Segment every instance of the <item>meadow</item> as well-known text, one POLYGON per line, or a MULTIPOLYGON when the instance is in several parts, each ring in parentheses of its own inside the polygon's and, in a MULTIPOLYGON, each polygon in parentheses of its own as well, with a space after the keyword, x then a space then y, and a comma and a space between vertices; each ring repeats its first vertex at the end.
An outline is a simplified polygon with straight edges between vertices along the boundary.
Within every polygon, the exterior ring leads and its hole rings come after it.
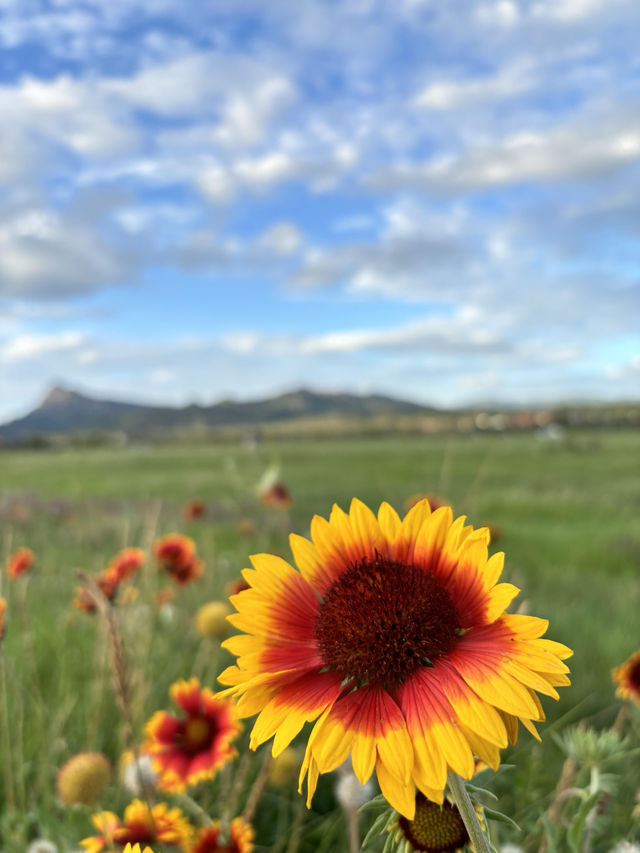
MULTIPOLYGON (((176 591, 173 600, 156 607, 157 591, 168 585, 157 575, 151 556, 136 583, 137 592, 118 604, 131 681, 131 717, 137 737, 154 710, 169 707, 168 688, 175 680, 195 675, 214 689, 216 675, 233 660, 214 638, 200 636, 194 627, 194 613, 205 601, 226 599, 228 584, 239 578, 250 554, 265 551, 290 557, 287 536, 292 530, 306 536, 314 512, 327 517, 334 502, 346 508, 354 495, 375 509, 385 499, 401 512, 413 493, 438 495, 476 526, 491 523, 497 532, 491 549, 506 551, 504 578, 523 590, 510 608, 550 619, 549 637, 576 650, 570 662, 573 686, 561 689, 559 702, 542 698, 548 721, 540 725, 541 744, 522 729, 517 745, 502 755, 507 768, 482 782, 499 796, 499 807, 523 827, 523 833, 501 826, 495 837, 536 851, 540 844, 538 817, 548 807, 565 759, 556 735, 577 723, 603 730, 612 724, 620 708, 610 672, 640 646, 637 617, 640 610, 640 491, 637 473, 640 439, 638 432, 589 430, 546 440, 532 434, 511 434, 270 440, 258 444, 174 444, 48 452, 2 450, 0 454, 0 551, 3 560, 19 546, 31 547, 36 557, 33 572, 12 582, 3 574, 0 592, 7 600, 6 629, 0 665, 1 790, 0 848, 6 853, 22 853, 34 838, 49 838, 63 851, 78 849, 80 839, 92 834, 90 814, 104 808, 120 813, 131 797, 115 776, 96 806, 63 806, 56 794, 56 772, 71 755, 86 750, 102 751, 115 766, 126 745, 126 726, 113 695, 106 630, 100 616, 72 608, 79 571, 98 573, 121 547, 137 546, 148 552, 157 536, 176 531, 193 537, 206 567, 200 580, 176 591), (293 497, 289 508, 263 506, 257 490, 267 471, 283 481, 293 497), (207 506, 203 519, 187 521, 183 506, 197 497, 207 506)), ((333 778, 323 776, 311 810, 307 811, 293 781, 266 784, 253 819, 256 851, 348 851, 345 818, 335 802, 333 778)), ((634 770, 640 738, 637 709, 632 709, 627 754, 615 767, 619 785, 592 837, 590 850, 606 853, 618 839, 634 837, 630 816, 640 780, 634 770)), ((236 764, 197 794, 198 803, 212 813, 233 787, 240 811, 263 763, 264 746, 249 760, 243 757, 249 726, 245 727, 236 764)))

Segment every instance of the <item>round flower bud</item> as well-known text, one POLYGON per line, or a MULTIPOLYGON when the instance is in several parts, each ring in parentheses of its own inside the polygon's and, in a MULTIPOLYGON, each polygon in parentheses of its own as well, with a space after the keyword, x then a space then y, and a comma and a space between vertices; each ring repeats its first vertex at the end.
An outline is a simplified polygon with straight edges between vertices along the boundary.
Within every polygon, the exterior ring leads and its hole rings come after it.
POLYGON ((227 621, 227 616, 231 614, 232 610, 227 603, 220 601, 212 601, 201 606, 196 613, 195 620, 196 627, 201 636, 220 638, 226 635, 228 631, 229 625, 227 621))
POLYGON ((58 796, 64 804, 91 804, 97 801, 102 791, 109 781, 111 776, 111 766, 106 757, 100 753, 94 752, 82 752, 69 759, 58 772, 57 781, 58 796))

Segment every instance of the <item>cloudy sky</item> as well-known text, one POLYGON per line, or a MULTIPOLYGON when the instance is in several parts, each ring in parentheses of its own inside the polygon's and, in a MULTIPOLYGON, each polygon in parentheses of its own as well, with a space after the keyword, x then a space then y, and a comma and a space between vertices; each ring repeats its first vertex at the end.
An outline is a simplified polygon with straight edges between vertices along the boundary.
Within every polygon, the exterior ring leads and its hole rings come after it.
POLYGON ((110 397, 171 402, 257 397, 296 387, 380 392, 442 405, 492 400, 519 403, 573 399, 637 398, 640 385, 640 53, 640 4, 633 0, 254 0, 0 0, 0 420, 29 410, 54 381, 110 397))

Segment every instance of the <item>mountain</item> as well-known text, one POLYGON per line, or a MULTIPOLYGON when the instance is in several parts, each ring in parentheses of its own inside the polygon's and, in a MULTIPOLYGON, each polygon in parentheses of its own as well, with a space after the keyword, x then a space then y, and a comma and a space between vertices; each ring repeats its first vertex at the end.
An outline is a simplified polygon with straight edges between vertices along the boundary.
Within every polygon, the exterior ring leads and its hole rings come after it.
POLYGON ((40 435, 122 431, 128 434, 141 435, 205 427, 248 426, 298 419, 339 417, 362 418, 389 415, 427 414, 435 410, 417 404, 401 401, 378 395, 361 396, 344 393, 339 394, 317 393, 302 389, 266 399, 249 402, 223 401, 209 406, 191 405, 181 408, 153 406, 97 399, 57 385, 47 393, 40 406, 25 416, 0 426, 0 441, 13 442, 40 435))

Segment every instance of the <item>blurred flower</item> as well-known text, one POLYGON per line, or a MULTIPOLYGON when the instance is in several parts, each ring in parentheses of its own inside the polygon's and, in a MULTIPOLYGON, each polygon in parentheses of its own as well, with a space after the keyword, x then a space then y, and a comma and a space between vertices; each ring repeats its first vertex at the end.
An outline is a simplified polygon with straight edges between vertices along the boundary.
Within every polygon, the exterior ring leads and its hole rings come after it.
POLYGON ((5 633, 5 620, 6 606, 7 606, 5 598, 0 596, 0 641, 2 641, 5 633))
POLYGON ((151 757, 145 753, 138 754, 137 764, 134 753, 130 750, 126 750, 120 758, 119 767, 120 776, 123 786, 126 788, 134 795, 138 796, 144 793, 148 794, 154 791, 157 785, 157 775, 153 769, 151 757))
POLYGON ((124 605, 131 604, 138 600, 139 594, 139 590, 135 585, 131 585, 126 587, 120 596, 120 603, 124 605))
POLYGON ((409 850, 422 851, 429 853, 463 853, 465 846, 470 839, 458 808, 446 799, 441 804, 433 802, 418 791, 415 802, 415 815, 412 820, 398 814, 397 823, 389 828, 399 838, 404 837, 409 850))
POLYGON ((176 594, 174 589, 170 587, 164 587, 156 592, 154 600, 156 606, 159 610, 174 600, 176 594))
POLYGON ((36 839, 30 843, 27 849, 27 853, 58 853, 58 847, 51 841, 44 839, 36 839))
POLYGON ((138 572, 143 565, 146 559, 146 554, 141 548, 129 547, 122 550, 110 561, 108 569, 115 573, 120 583, 128 579, 138 572))
POLYGON ((57 790, 59 798, 64 804, 91 804, 97 801, 111 778, 111 766, 107 758, 99 752, 82 752, 70 758, 59 770, 57 776, 57 790))
POLYGON ((372 783, 368 780, 363 786, 359 781, 352 771, 340 775, 336 787, 336 798, 340 804, 346 811, 357 810, 363 805, 371 799, 373 791, 372 783))
POLYGON ((231 821, 229 832, 229 842, 221 840, 221 828, 220 823, 216 821, 200 830, 191 849, 191 853, 251 853, 253 846, 254 831, 251 825, 245 822, 242 818, 238 817, 231 821))
POLYGON ((228 633, 229 625, 227 617, 232 611, 230 607, 226 602, 218 601, 211 601, 201 606, 197 611, 195 617, 195 622, 197 630, 202 637, 214 637, 219 638, 224 636, 228 633))
POLYGON ((296 750, 288 746, 284 751, 277 755, 271 762, 269 766, 269 780, 275 787, 288 787, 298 776, 301 760, 301 754, 296 750))
POLYGON ((123 853, 153 853, 153 851, 147 845, 142 852, 141 849, 140 844, 131 845, 129 842, 125 847, 123 853))
POLYGON ((524 853, 523 849, 518 846, 510 844, 500 846, 500 853, 524 853))
MULTIPOLYGON (((113 602, 117 594, 119 583, 119 578, 117 572, 112 568, 108 567, 93 578, 100 591, 109 602, 113 602)), ((88 589, 84 587, 76 587, 76 597, 72 603, 75 607, 86 612, 96 612, 97 606, 93 597, 88 589)))
POLYGON ((624 699, 631 699, 635 702, 640 705, 640 649, 630 656, 626 662, 612 670, 612 677, 617 686, 616 695, 624 699))
POLYGON ((266 506, 286 508, 291 504, 292 500, 290 492, 282 482, 276 481, 270 485, 260 493, 261 500, 266 506))
POLYGON ((197 558, 195 542, 191 538, 176 533, 172 533, 165 536, 155 542, 153 547, 154 553, 158 561, 160 568, 167 572, 174 581, 180 585, 184 585, 198 578, 202 573, 204 566, 203 562, 197 558))
POLYGON ((31 510, 28 505, 18 503, 16 504, 12 504, 9 508, 9 516, 12 521, 17 522, 27 521, 31 515, 31 510))
POLYGON ((7 573, 10 578, 14 579, 28 572, 33 565, 35 557, 33 551, 26 547, 19 547, 7 560, 7 573))
POLYGON ((244 578, 240 578, 235 580, 228 583, 226 589, 227 593, 229 596, 237 594, 242 591, 250 588, 249 585, 244 578))
POLYGON ((185 851, 189 849, 193 828, 179 808, 170 808, 167 803, 161 802, 150 807, 139 799, 135 799, 126 807, 122 822, 114 812, 103 811, 92 816, 92 821, 99 834, 84 839, 79 843, 90 853, 101 853, 99 851, 126 848, 126 845, 144 844, 156 842, 179 847, 185 851))
POLYGON ((195 521, 205 516, 206 508, 204 501, 197 499, 189 501, 184 507, 183 512, 184 518, 188 521, 195 521))
POLYGON ((215 697, 211 690, 201 687, 198 679, 192 678, 188 681, 179 681, 173 684, 169 692, 172 699, 187 716, 176 717, 164 711, 157 711, 148 722, 145 731, 148 739, 143 747, 152 757, 153 767, 159 775, 158 787, 172 791, 180 791, 204 779, 212 779, 219 768, 236 755, 236 751, 229 745, 240 729, 231 703, 215 697))
POLYGON ((253 519, 249 518, 242 518, 237 522, 236 527, 236 531, 240 536, 249 537, 254 535, 256 531, 257 527, 256 523, 253 519))
POLYGON ((517 739, 518 720, 537 737, 533 721, 545 719, 536 691, 558 698, 555 687, 569 683, 564 659, 572 654, 566 646, 542 638, 548 621, 504 612, 519 590, 509 583, 497 583, 503 567, 504 554, 488 555, 488 531, 465 526, 463 517, 454 521, 449 506, 432 513, 426 500, 415 506, 402 521, 388 503, 381 506, 377 518, 361 501, 353 500, 348 515, 335 505, 329 522, 316 515, 311 523, 311 541, 292 533, 290 543, 299 571, 277 556, 262 554, 251 557, 254 568, 243 573, 252 588, 230 599, 237 611, 228 621, 245 633, 228 639, 222 645, 240 657, 218 679, 231 687, 218 695, 238 697, 238 715, 258 714, 249 743, 253 749, 275 735, 273 753, 282 752, 307 722, 318 720, 309 735, 301 779, 308 773, 308 801, 312 798, 319 773, 330 772, 352 754, 354 772, 363 785, 375 769, 383 796, 401 814, 413 819, 416 786, 432 800, 442 802, 448 769, 468 779, 474 773, 474 754, 494 769, 500 764, 500 749, 517 739))
POLYGON ((450 506, 450 503, 445 499, 432 494, 414 494, 405 501, 405 509, 409 510, 423 501, 427 499, 432 512, 444 506, 450 506))
POLYGON ((608 853, 640 853, 640 845, 633 842, 625 841, 621 841, 616 847, 611 849, 608 853))

